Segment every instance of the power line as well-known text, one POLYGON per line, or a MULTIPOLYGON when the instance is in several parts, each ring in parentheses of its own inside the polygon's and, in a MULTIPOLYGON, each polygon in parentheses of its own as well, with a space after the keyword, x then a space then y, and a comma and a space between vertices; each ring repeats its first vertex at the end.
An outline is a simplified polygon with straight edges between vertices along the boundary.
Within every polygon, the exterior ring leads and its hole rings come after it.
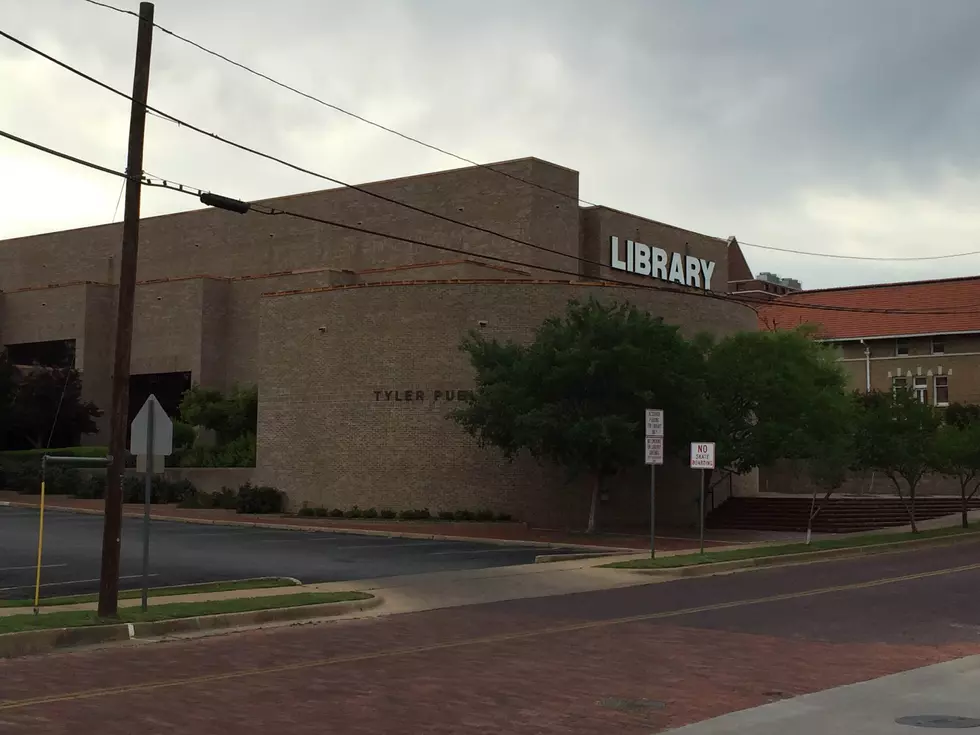
MULTIPOLYGON (((153 23, 157 29, 201 51, 271 83, 321 105, 351 117, 379 129, 476 167, 482 168, 521 182, 594 207, 601 206, 595 203, 522 178, 452 152, 414 137, 331 103, 274 78, 159 24, 153 23)), ((763 245, 739 241, 739 244, 759 249, 811 257, 861 261, 898 262, 932 261, 980 255, 980 250, 966 252, 914 257, 858 256, 830 253, 823 253, 763 245)), ((139 19, 138 13, 96 0, 83 0, 91 4, 139 19)))
MULTIPOLYGON (((144 174, 140 176, 144 185, 168 189, 197 197, 204 203, 215 201, 240 206, 235 208, 243 213, 250 210, 269 216, 283 215, 396 241, 515 266, 534 269, 570 276, 577 279, 586 278, 582 273, 532 264, 522 261, 475 252, 384 232, 273 207, 259 203, 251 205, 216 195, 199 188, 144 174)), ((704 297, 743 305, 758 313, 758 308, 766 304, 741 299, 733 295, 640 283, 599 276, 597 283, 620 285, 643 290, 665 291, 681 295, 704 297)), ((980 311, 956 310, 911 310, 850 307, 821 304, 808 304, 785 301, 778 304, 785 307, 855 313, 945 316, 980 313, 980 311)), ((49 154, 104 173, 127 179, 127 174, 55 150, 0 130, 0 136, 49 154)), ((980 307, 980 304, 969 304, 965 308, 980 307)))
MULTIPOLYGON (((244 71, 323 106, 406 140, 473 166, 488 170, 519 182, 547 191, 576 202, 580 202, 594 207, 599 205, 577 196, 569 194, 517 176, 487 164, 483 164, 382 124, 278 80, 243 63, 235 60, 159 24, 153 23, 157 29, 201 51, 236 67, 244 71)), ((95 0, 83 0, 91 4, 138 18, 138 13, 95 0)))
POLYGON ((771 251, 807 256, 849 260, 903 262, 940 260, 957 258, 978 255, 980 251, 974 251, 937 255, 932 255, 909 257, 858 256, 832 253, 822 253, 755 244, 738 240, 740 245, 771 251))
MULTIPOLYGON (((516 243, 526 247, 602 267, 602 263, 501 233, 479 225, 469 223, 394 199, 358 185, 354 185, 298 165, 275 156, 226 138, 216 133, 204 129, 147 104, 145 107, 149 112, 154 113, 179 126, 185 127, 199 134, 256 156, 275 162, 292 169, 318 178, 415 212, 516 243)), ((131 96, 5 32, 0 30, 1 36, 42 57, 70 72, 122 98, 132 102, 131 96)))

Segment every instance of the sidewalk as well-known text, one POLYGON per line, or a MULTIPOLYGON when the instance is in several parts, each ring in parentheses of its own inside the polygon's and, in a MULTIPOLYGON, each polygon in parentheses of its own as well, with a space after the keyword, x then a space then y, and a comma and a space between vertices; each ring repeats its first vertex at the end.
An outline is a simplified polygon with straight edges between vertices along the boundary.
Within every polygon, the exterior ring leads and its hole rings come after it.
MULTIPOLYGON (((351 520, 328 518, 310 518, 287 515, 242 515, 229 510, 215 509, 181 509, 173 505, 153 505, 151 512, 153 519, 220 525, 272 526, 304 531, 318 531, 413 538, 475 540, 547 547, 580 547, 586 550, 649 550, 649 536, 625 534, 587 534, 566 531, 530 528, 524 523, 508 522, 399 521, 395 520, 351 520)), ((46 499, 46 509, 103 514, 103 500, 87 500, 66 496, 48 495, 46 499)), ((657 537, 657 549, 665 551, 692 549, 698 548, 698 538, 666 531, 657 537)), ((741 538, 734 537, 730 531, 706 540, 706 546, 716 547, 767 540, 755 532, 748 532, 741 538)), ((0 504, 16 507, 37 507, 40 496, 22 495, 9 491, 0 491, 0 504)), ((143 517, 142 504, 126 504, 123 511, 126 517, 143 517)))
MULTIPOLYGON (((566 594, 656 583, 660 581, 597 566, 613 561, 635 558, 635 553, 618 556, 472 570, 459 570, 373 579, 332 582, 304 585, 165 596, 149 596, 150 607, 168 604, 313 593, 352 591, 369 593, 384 600, 383 608, 372 614, 411 612, 505 600, 566 594)), ((97 603, 88 603, 45 607, 42 597, 40 614, 97 609, 97 603)), ((19 607, 0 607, 0 616, 32 614, 32 606, 19 607)), ((141 603, 139 598, 119 600, 119 607, 138 607, 141 603)))

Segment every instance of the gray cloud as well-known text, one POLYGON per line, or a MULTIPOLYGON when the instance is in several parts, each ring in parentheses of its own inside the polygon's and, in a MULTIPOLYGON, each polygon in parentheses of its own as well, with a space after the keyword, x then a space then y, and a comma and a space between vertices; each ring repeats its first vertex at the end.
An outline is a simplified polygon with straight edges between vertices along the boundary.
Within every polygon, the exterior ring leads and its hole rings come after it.
MULTIPOLYGON (((980 54, 974 36, 980 25, 980 5, 973 0, 885 0, 793 2, 782 0, 659 0, 576 1, 375 0, 368 2, 158 0, 158 22, 338 104, 475 159, 489 161, 534 154, 581 170, 583 197, 692 229, 771 245, 829 252, 905 256, 980 249, 980 145, 975 130, 980 114, 980 54)), ((151 103, 205 127, 349 181, 363 181, 455 166, 453 161, 303 100, 158 33, 155 38, 151 103)), ((1 42, 0 128, 121 168, 125 152, 127 105, 1 42)), ((0 0, 6 28, 125 90, 130 85, 135 20, 73 0, 0 0)), ((239 153, 151 118, 147 146, 147 171, 249 199, 325 187, 325 183, 239 153)), ((0 142, 0 167, 42 175, 65 204, 57 213, 18 186, 0 190, 0 237, 108 220, 118 192, 118 183, 68 169, 0 142)), ((817 286, 976 272, 980 258, 912 264, 860 264, 772 254, 746 249, 755 270, 778 270, 817 286)), ((155 191, 146 198, 146 213, 173 211, 194 203, 155 191)), ((114 1, 135 10, 135 0, 114 1)))

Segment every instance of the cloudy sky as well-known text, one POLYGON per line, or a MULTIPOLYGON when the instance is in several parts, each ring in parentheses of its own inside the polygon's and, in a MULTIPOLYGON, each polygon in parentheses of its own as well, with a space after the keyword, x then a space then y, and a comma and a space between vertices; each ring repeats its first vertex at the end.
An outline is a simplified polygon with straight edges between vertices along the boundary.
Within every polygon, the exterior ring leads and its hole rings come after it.
MULTIPOLYGON (((533 155, 579 170, 582 198, 698 231, 762 245, 828 253, 889 257, 932 256, 980 249, 980 2, 974 0, 452 0, 157 0, 156 22, 327 100, 475 160, 486 162, 533 155)), ((204 127, 344 180, 362 182, 454 167, 460 163, 298 97, 158 32, 154 41, 150 104, 204 127)), ((0 38, 0 129, 120 170, 125 166, 128 104, 0 38)), ((120 181, 0 140, 0 238, 107 222, 119 216, 120 181)), ((130 90, 136 19, 75 0, 0 0, 1 28, 122 89, 130 90)), ((151 173, 246 200, 323 188, 324 182, 249 156, 152 117, 148 125, 145 169, 151 173)), ((807 288, 980 273, 980 257, 899 263, 846 261, 787 255, 746 247, 751 267, 800 278, 807 288)), ((192 208, 195 199, 151 189, 144 194, 144 215, 192 208)), ((137 0, 109 0, 122 8, 139 9, 137 0)))

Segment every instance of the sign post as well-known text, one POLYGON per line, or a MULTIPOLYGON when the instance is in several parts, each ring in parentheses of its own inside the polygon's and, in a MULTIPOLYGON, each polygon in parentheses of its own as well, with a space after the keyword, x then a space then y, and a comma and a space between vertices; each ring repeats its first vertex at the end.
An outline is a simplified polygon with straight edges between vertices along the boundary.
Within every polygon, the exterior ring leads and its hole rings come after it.
POLYGON ((663 439, 664 419, 663 410, 657 409, 646 409, 645 414, 645 462, 651 466, 650 491, 651 508, 650 513, 650 552, 651 558, 655 558, 655 474, 656 465, 663 464, 663 439))
POLYGON ((704 537, 705 515, 704 511, 705 497, 705 489, 708 479, 708 473, 715 468, 715 442, 695 442, 691 444, 690 457, 690 468, 701 470, 699 513, 700 553, 704 554, 704 537))
POLYGON ((141 608, 145 613, 148 603, 149 549, 152 488, 152 478, 154 471, 162 472, 164 468, 163 457, 171 455, 173 447, 173 424, 154 396, 150 395, 131 424, 130 452, 137 456, 138 469, 145 467, 145 484, 143 532, 142 586, 141 608), (159 468, 154 467, 154 458, 159 458, 159 468))

